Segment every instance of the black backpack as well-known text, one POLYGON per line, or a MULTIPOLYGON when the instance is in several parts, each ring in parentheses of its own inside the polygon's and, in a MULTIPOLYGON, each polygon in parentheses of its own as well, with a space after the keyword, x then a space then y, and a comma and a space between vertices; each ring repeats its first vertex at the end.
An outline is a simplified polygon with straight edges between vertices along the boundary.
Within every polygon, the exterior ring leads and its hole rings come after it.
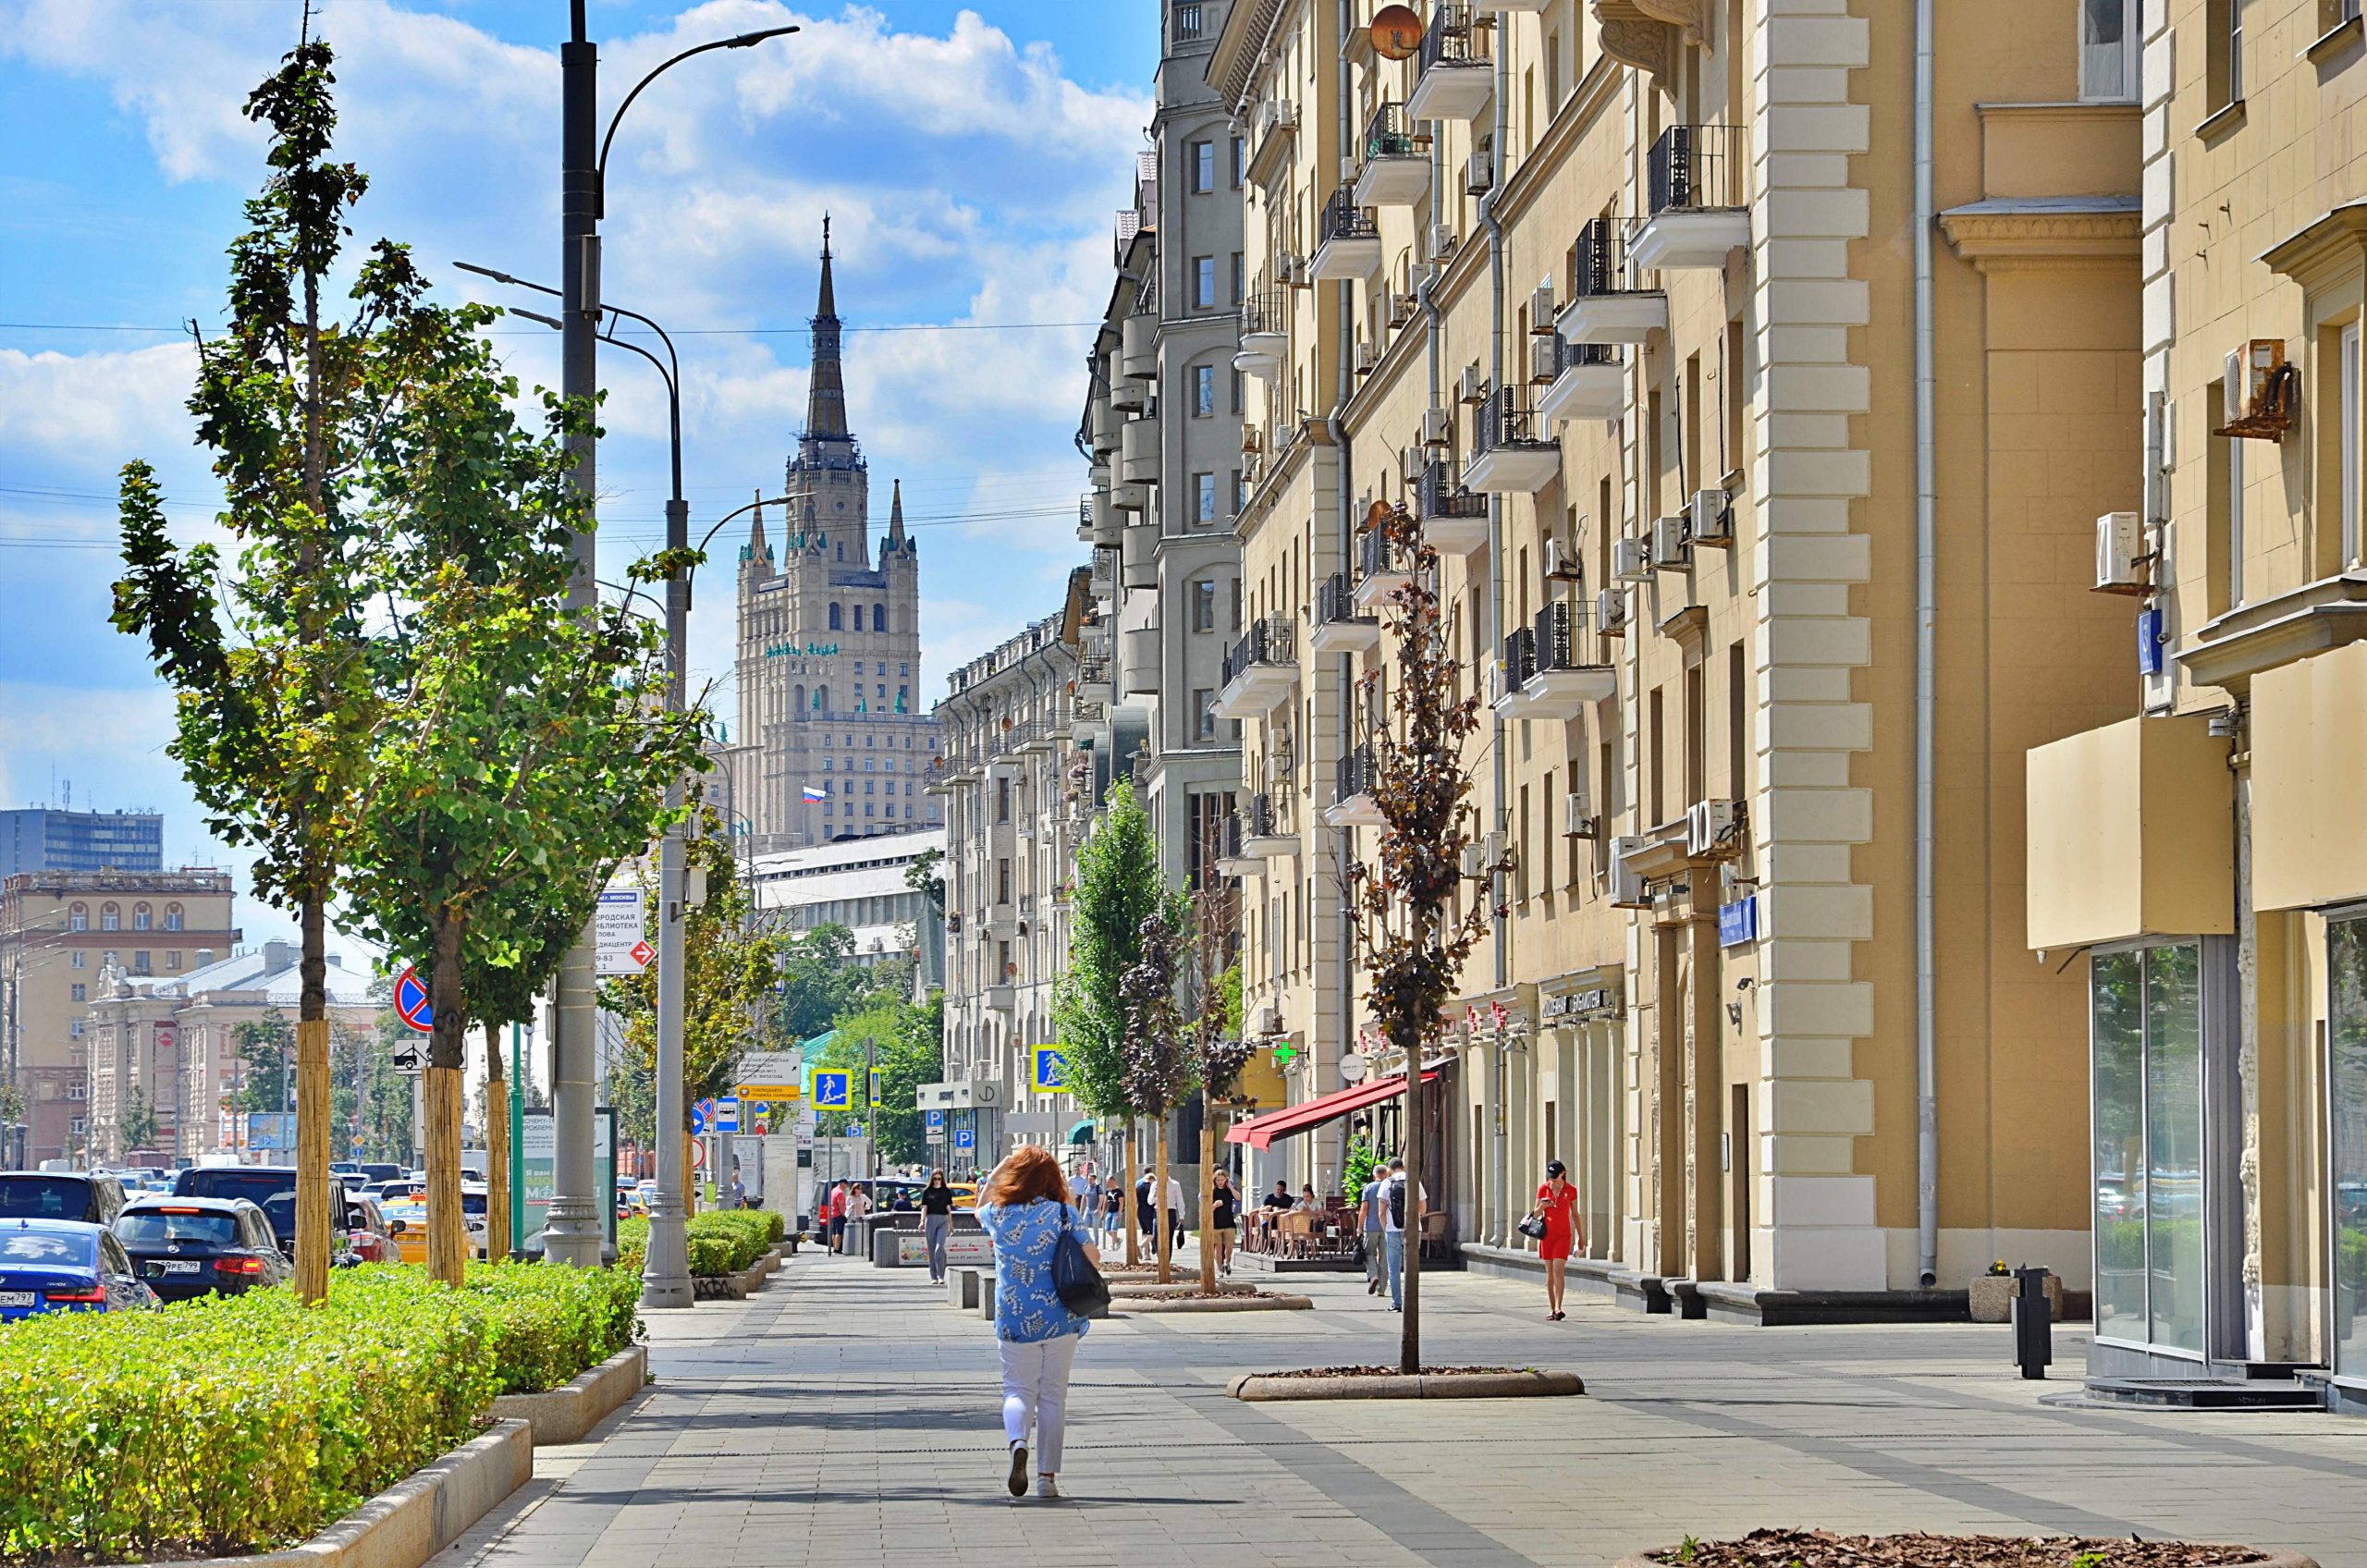
POLYGON ((1389 1182, 1389 1210, 1393 1226, 1401 1231, 1404 1227, 1404 1196, 1405 1182, 1403 1174, 1399 1173, 1392 1176, 1389 1182))
POLYGON ((1073 1226, 1066 1206, 1062 1206, 1062 1232, 1055 1243, 1051 1269, 1053 1285, 1063 1305, 1073 1313, 1089 1317, 1106 1314, 1111 1298, 1106 1282, 1085 1252, 1073 1226))

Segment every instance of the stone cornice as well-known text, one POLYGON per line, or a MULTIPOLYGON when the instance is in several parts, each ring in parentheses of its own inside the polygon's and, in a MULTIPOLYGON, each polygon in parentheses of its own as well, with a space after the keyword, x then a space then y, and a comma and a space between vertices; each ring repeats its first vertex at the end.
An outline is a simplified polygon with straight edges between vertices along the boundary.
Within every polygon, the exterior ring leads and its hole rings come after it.
POLYGON ((2132 266, 2139 261, 2141 213, 2133 199, 2101 198, 1981 202, 1946 211, 1938 215, 1942 231, 1958 256, 1985 272, 2017 270, 2072 270, 2132 266))
POLYGON ((2291 236, 2263 252, 2258 259, 2280 275, 2292 278, 2305 288, 2314 288, 2344 272, 2359 269, 2367 254, 2367 202, 2355 202, 2333 209, 2291 236))
MULTIPOLYGON (((1621 62, 1649 73, 1661 92, 1673 92, 1683 36, 1679 27, 1649 12, 1638 0, 1592 0, 1603 52, 1621 62)), ((1657 9, 1674 8, 1664 0, 1658 0, 1657 9)))

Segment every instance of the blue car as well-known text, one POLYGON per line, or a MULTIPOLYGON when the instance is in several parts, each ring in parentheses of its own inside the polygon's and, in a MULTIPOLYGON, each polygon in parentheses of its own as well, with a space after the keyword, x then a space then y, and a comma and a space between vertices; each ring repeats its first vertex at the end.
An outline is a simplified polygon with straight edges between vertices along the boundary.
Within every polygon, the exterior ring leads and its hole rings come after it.
POLYGON ((80 1221, 21 1219, 0 1221, 0 1323, 54 1311, 121 1311, 157 1306, 159 1298, 136 1274, 122 1243, 103 1226, 80 1221))

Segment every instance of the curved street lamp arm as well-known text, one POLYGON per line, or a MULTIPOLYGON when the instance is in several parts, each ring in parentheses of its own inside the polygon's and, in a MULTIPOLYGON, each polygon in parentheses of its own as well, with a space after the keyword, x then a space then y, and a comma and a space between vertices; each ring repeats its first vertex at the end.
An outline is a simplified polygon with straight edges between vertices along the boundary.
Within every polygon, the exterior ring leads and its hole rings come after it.
POLYGON ((628 93, 612 116, 602 141, 595 167, 595 216, 605 217, 605 175, 610 146, 621 118, 644 89, 671 67, 695 55, 718 49, 744 48, 775 37, 800 32, 798 26, 791 25, 754 31, 700 44, 668 58, 646 74, 628 93))

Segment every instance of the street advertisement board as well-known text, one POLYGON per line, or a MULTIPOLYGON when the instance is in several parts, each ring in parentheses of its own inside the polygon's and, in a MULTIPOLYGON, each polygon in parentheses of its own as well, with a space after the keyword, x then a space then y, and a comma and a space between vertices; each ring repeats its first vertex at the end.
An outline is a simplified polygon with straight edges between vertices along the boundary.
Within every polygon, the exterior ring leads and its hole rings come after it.
MULTIPOLYGON (((518 1199, 524 1209, 524 1253, 537 1256, 543 1252, 543 1232, 555 1186, 556 1132, 552 1112, 526 1111, 522 1117, 521 1133, 523 1186, 518 1199)), ((596 1190, 600 1193, 605 1233, 608 1248, 613 1251, 616 1241, 616 1112, 607 1107, 595 1109, 594 1124, 596 1190)))

